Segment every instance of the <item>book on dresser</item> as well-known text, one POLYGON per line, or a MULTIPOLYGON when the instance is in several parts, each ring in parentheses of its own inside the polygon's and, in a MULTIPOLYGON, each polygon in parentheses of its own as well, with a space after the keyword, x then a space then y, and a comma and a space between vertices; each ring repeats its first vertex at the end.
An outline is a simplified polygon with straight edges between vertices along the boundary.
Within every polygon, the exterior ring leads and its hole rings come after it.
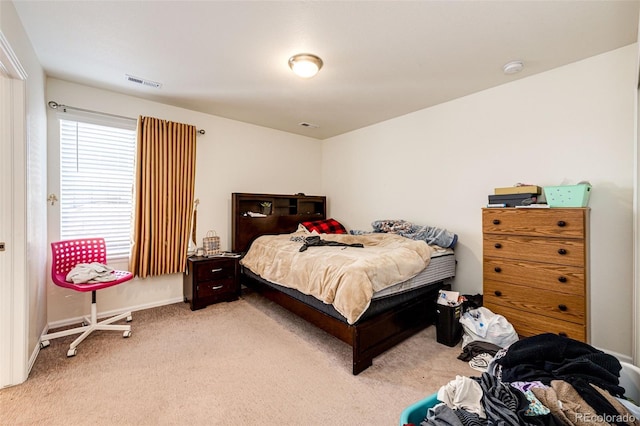
POLYGON ((494 188, 494 195, 513 194, 520 194, 525 193, 534 194, 538 195, 542 193, 542 188, 536 185, 519 185, 515 186, 509 187, 504 187, 494 188))
POLYGON ((585 342, 589 341, 588 295, 589 283, 588 245, 589 208, 520 208, 485 208, 482 212, 483 240, 483 292, 484 306, 507 319, 522 337, 548 332, 563 335, 585 342))
POLYGON ((488 204, 498 204, 503 203, 507 207, 514 207, 519 206, 526 205, 537 202, 537 195, 532 193, 520 193, 516 194, 492 195, 488 195, 488 204))

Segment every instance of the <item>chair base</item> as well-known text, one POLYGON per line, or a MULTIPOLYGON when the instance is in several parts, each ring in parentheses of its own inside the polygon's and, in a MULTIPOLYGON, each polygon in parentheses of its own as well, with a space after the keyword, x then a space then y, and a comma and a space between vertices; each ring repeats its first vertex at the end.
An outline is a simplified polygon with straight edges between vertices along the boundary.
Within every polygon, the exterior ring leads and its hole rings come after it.
POLYGON ((91 305, 91 317, 84 317, 83 325, 80 327, 47 334, 42 336, 40 340, 40 347, 45 348, 51 344, 48 340, 71 335, 81 333, 70 345, 67 355, 69 357, 75 356, 77 352, 77 346, 91 333, 96 330, 123 331, 123 337, 128 338, 132 334, 130 325, 117 325, 112 323, 126 318, 126 322, 132 322, 132 317, 131 312, 126 312, 109 318, 102 321, 98 322, 97 317, 97 306, 94 300, 91 305))

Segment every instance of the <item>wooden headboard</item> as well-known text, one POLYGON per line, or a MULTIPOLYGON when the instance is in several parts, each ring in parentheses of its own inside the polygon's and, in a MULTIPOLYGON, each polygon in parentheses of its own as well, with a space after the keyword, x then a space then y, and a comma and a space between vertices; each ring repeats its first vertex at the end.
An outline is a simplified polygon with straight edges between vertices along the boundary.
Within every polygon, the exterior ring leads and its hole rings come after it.
POLYGON ((270 235, 295 232, 299 223, 305 221, 326 219, 326 196, 310 196, 303 194, 290 195, 270 194, 232 193, 232 251, 238 253, 245 253, 254 239, 261 235, 270 235), (253 217, 248 213, 263 213, 262 203, 271 203, 265 217, 253 217))

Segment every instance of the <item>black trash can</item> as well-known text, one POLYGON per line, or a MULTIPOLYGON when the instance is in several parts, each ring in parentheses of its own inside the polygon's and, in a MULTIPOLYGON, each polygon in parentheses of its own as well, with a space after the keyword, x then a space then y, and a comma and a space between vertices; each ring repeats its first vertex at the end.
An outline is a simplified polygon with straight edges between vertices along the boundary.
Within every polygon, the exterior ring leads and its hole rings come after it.
POLYGON ((456 346, 462 337, 462 326, 459 321, 462 313, 462 305, 452 306, 437 304, 437 315, 436 326, 437 342, 451 347, 456 346))

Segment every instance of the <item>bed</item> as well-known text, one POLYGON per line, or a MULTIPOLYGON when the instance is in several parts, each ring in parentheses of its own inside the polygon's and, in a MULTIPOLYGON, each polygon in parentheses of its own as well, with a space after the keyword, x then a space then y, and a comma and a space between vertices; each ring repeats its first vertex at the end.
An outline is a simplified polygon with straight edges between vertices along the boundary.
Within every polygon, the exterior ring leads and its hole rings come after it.
MULTIPOLYGON (((325 206, 315 208, 310 217, 303 214, 290 214, 295 211, 291 205, 305 203, 305 195, 288 196, 288 211, 275 209, 282 195, 264 194, 246 194, 234 193, 232 219, 233 251, 243 254, 241 280, 243 284, 348 344, 352 347, 352 372, 355 376, 373 364, 373 358, 435 322, 436 300, 440 289, 450 289, 450 281, 455 275, 455 255, 452 249, 429 249, 428 265, 419 270, 409 278, 400 282, 372 292, 370 301, 362 312, 345 314, 344 310, 310 295, 307 287, 302 292, 290 283, 275 282, 265 279, 263 271, 255 266, 255 259, 265 257, 264 253, 255 256, 248 250, 257 250, 264 239, 274 239, 285 245, 287 240, 296 252, 303 244, 303 239, 293 240, 299 233, 299 224, 309 219, 320 221, 325 219, 325 206), (275 206, 270 214, 260 217, 246 214, 248 199, 256 201, 269 199, 275 206), (254 258, 250 267, 245 263, 254 258)), ((342 253, 360 250, 351 246, 335 247, 342 253)), ((337 236, 319 234, 322 241, 339 240, 337 236)), ((304 254, 311 255, 321 248, 310 247, 304 254)), ((347 242, 357 241, 359 236, 349 236, 347 242)))

